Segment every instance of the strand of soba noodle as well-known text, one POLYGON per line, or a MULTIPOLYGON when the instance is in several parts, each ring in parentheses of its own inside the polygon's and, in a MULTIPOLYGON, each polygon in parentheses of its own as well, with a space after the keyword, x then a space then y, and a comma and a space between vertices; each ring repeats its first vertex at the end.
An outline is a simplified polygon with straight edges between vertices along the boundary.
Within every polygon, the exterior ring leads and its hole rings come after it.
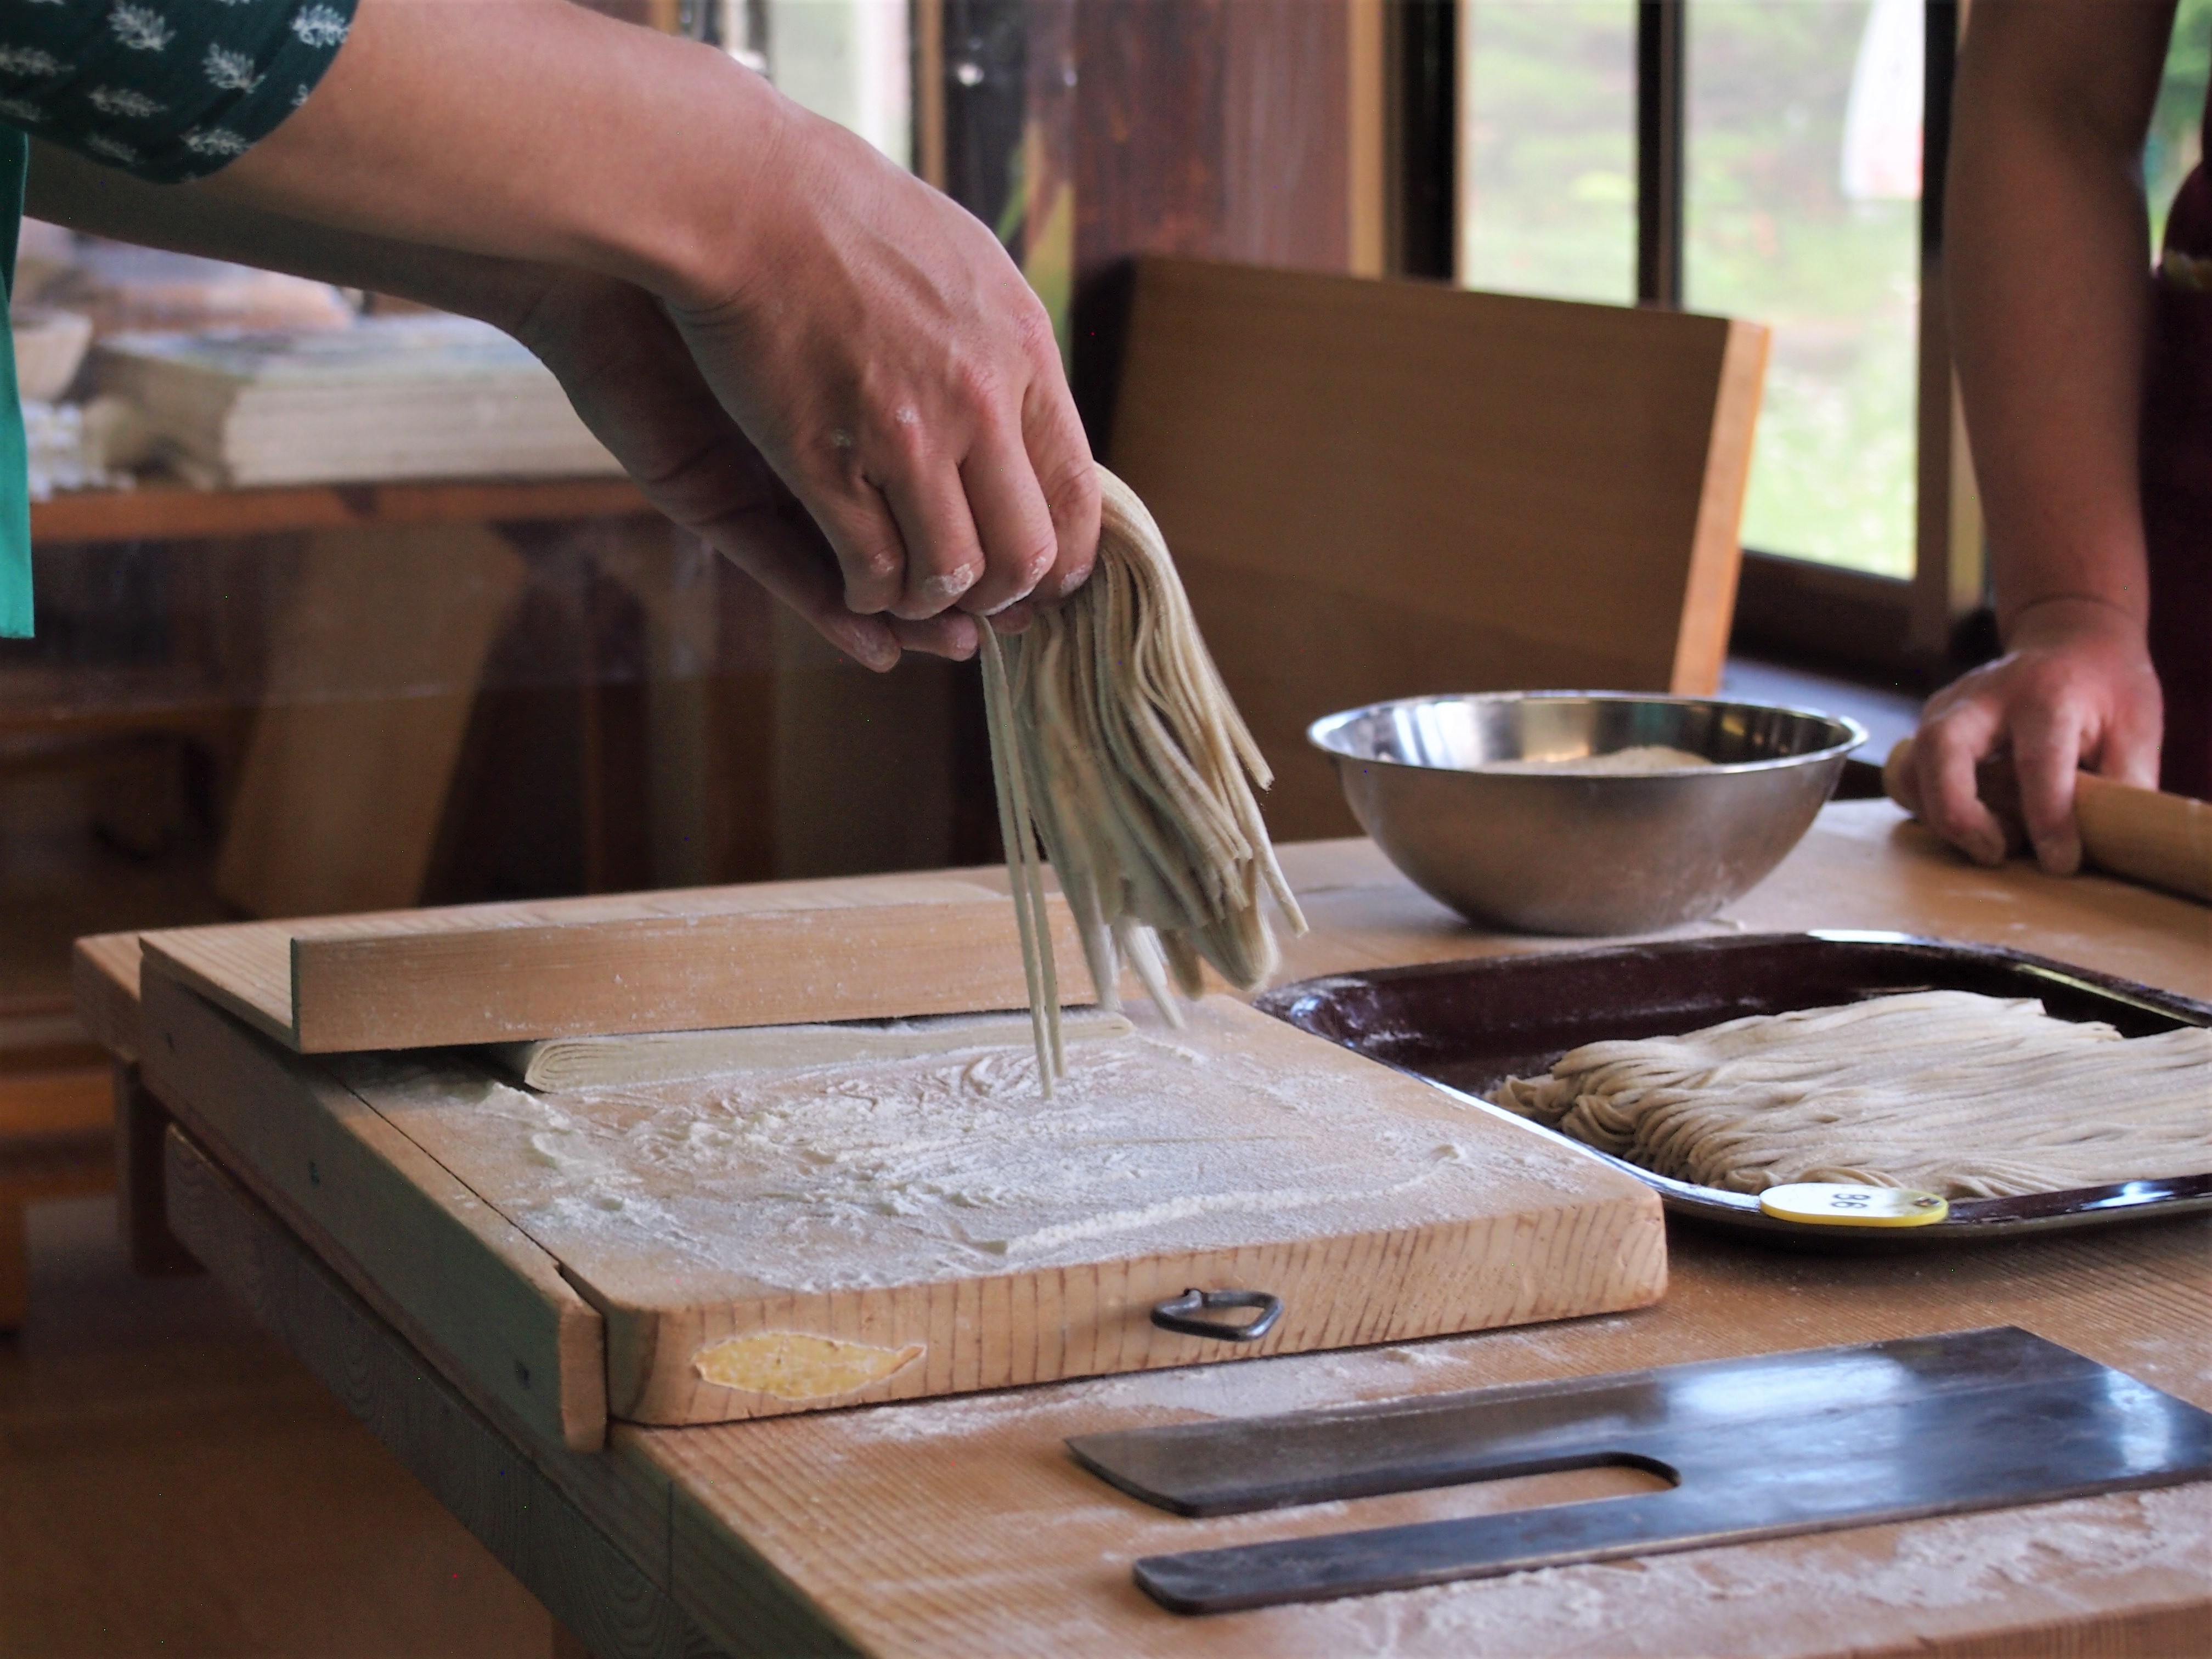
POLYGON ((1018 747, 1009 741, 1007 726, 992 712, 1008 707, 1009 686, 1003 652, 997 634, 987 625, 981 630, 988 731, 1002 840, 1007 852, 1010 890, 1014 904, 1042 1093, 1050 1100, 1055 1078, 1065 1074, 1065 1054, 1056 975, 1026 776, 1018 747))
POLYGON ((1066 603, 1003 643, 987 630, 982 652, 990 746, 1042 1077, 1063 1073, 1051 937, 1044 909, 1038 842, 1076 919, 1098 1003, 1115 1010, 1125 963, 1173 1023, 1182 1021, 1170 981, 1191 997, 1201 994, 1203 962, 1242 991, 1262 985, 1279 962, 1262 900, 1271 897, 1295 933, 1307 926, 1277 862, 1254 795, 1272 776, 1208 654, 1158 527, 1133 492, 1102 468, 1102 525, 1097 563, 1089 582, 1066 603))
POLYGON ((2036 1000, 2004 1000, 1954 991, 1929 991, 1722 1024, 1681 1036, 1593 1042, 1566 1054, 1546 1077, 1508 1080, 1496 1093, 1497 1103, 1652 1171, 1713 1188, 1747 1193, 1801 1181, 1923 1188, 1956 1198, 1994 1197, 2212 1172, 2212 1031, 2193 1027, 2125 1040, 2109 1024, 2053 1019, 2036 1000))

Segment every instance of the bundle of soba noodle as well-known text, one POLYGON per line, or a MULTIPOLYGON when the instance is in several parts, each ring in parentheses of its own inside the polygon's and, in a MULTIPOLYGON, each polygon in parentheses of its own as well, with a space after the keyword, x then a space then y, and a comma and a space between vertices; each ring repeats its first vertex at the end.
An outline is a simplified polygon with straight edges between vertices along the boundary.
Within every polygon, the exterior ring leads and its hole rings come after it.
POLYGON ((1850 1004, 1739 1018, 1678 1036, 1594 1042, 1565 1054, 1546 1076, 1507 1080, 1494 1094, 1495 1103, 1656 1173, 1725 1190, 1756 1194, 1771 1186, 1809 1182, 1914 1188, 1958 1198, 1996 1197, 2212 1172, 2212 1030, 2192 1026, 2127 1039, 2108 1024, 2056 1019, 2036 1000, 1929 989, 1850 1004))
POLYGON ((1133 970, 1169 1019, 1182 1023, 1168 971, 1184 994, 1199 995, 1203 961, 1242 990, 1258 988, 1279 962, 1261 897, 1270 895, 1296 933, 1306 925, 1278 866, 1252 791, 1272 777, 1208 655, 1158 528, 1134 492, 1102 468, 1103 521, 1094 574, 1065 605, 1042 613, 1026 632, 1002 641, 987 627, 981 650, 992 758, 1044 1091, 1064 1070, 1057 975, 1045 914, 1039 842, 1077 921, 1099 1004, 1114 1010, 1124 963, 1133 970))

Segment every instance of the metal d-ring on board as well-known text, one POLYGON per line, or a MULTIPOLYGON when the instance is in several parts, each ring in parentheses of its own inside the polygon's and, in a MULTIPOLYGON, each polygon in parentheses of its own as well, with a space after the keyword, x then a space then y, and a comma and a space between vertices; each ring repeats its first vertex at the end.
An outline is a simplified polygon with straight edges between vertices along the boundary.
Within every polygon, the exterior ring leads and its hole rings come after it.
POLYGON ((1206 1291, 1189 1287, 1181 1296, 1161 1302, 1152 1310, 1151 1322, 1160 1328, 1188 1335, 1239 1342, 1256 1340, 1267 1334, 1278 1322, 1285 1307, 1280 1298, 1268 1292, 1236 1289, 1206 1291), (1204 1310, 1258 1310, 1255 1317, 1241 1324, 1199 1316, 1204 1310))

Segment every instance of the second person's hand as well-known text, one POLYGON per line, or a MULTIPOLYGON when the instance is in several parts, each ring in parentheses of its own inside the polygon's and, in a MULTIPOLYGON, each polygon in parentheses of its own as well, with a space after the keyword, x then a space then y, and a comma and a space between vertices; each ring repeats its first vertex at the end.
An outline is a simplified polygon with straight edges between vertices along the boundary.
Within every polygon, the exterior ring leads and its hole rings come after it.
POLYGON ((2018 783, 2021 816, 2039 864, 2053 874, 2073 874, 2081 866, 2081 846, 2074 814, 2074 778, 2080 766, 2139 787, 2155 787, 2161 725, 2160 694, 2139 621, 2097 601, 2055 598, 2023 609, 2012 621, 2007 654, 1959 679, 1929 700, 1914 746, 1912 781, 1922 815, 1936 831, 1985 866, 2002 863, 2007 852, 2004 828, 1977 795, 1976 764, 1996 753, 2008 753, 2018 783))

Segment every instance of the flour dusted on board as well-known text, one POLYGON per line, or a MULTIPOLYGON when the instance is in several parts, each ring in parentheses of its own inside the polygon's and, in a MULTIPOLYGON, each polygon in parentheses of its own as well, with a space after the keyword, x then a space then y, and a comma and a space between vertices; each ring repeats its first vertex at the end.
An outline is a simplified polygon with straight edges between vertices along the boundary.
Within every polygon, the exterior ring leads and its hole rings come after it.
POLYGON ((983 1276, 1162 1251, 1418 1225, 1525 1204, 1571 1200, 1583 1164, 1380 1070, 1374 1087, 1349 1085, 1334 1050, 1316 1066, 1289 1065, 1281 1051, 1291 1034, 1244 1007, 1212 998, 1188 1009, 1183 1032, 1136 1008, 1130 1035, 1091 1045, 1053 1103, 1039 1102, 1036 1062, 1026 1047, 992 1046, 948 1054, 568 1094, 528 1092, 480 1075, 466 1086, 451 1068, 394 1058, 348 1057, 349 1079, 426 1138, 465 1137, 446 1151, 477 1190, 558 1259, 583 1271, 615 1258, 659 1264, 701 1286, 748 1284, 804 1292, 983 1276))

